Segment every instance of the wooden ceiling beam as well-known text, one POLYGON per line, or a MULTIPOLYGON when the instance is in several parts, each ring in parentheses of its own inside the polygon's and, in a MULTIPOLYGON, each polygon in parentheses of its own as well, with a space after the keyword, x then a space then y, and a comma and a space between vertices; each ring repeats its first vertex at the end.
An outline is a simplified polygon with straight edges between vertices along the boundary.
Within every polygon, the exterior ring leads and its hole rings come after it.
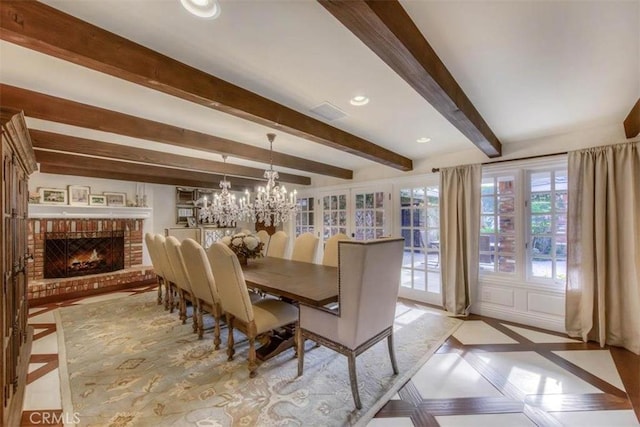
POLYGON ((624 121, 624 125, 625 133, 626 137, 630 139, 640 135, 640 98, 633 107, 624 121))
MULTIPOLYGON (((23 110, 25 116, 112 133, 188 148, 229 155, 229 156, 267 163, 271 160, 271 154, 269 150, 190 130, 141 118, 24 89, 0 83, 0 105, 23 110)), ((281 153, 273 152, 273 163, 278 166, 346 179, 352 179, 353 171, 281 153)))
MULTIPOLYGON (((31 139, 34 147, 38 148, 99 157, 138 162, 161 166, 166 166, 212 173, 225 174, 233 176, 260 179, 264 179, 264 170, 232 164, 156 151, 76 137, 45 131, 30 129, 31 139)), ((311 181, 309 177, 283 173, 279 173, 279 181, 302 185, 310 185, 311 181)))
POLYGON ((158 176, 141 175, 132 173, 123 173, 99 170, 91 169, 82 169, 69 166, 61 166, 53 164, 44 163, 40 163, 40 172, 43 173, 97 178, 144 183, 162 184, 166 185, 205 188, 212 188, 210 182, 196 181, 183 178, 178 178, 158 176))
POLYGON ((497 157, 501 155, 501 143, 494 134, 424 37, 410 17, 397 0, 378 1, 358 0, 349 1, 335 0, 318 0, 328 11, 377 55, 485 154, 490 157, 497 157))
MULTIPOLYGON (((39 149, 35 149, 36 158, 37 162, 52 165, 80 170, 110 172, 117 174, 144 176, 152 178, 163 177, 172 180, 186 180, 207 183, 206 187, 214 189, 218 187, 219 181, 223 179, 223 175, 177 169, 112 160, 61 153, 39 149)), ((231 181, 232 185, 232 191, 243 191, 248 188, 252 192, 256 186, 260 185, 262 181, 234 177, 231 181)))
POLYGON ((0 12, 3 18, 0 22, 0 38, 14 43, 59 58, 217 110, 285 132, 392 167, 405 171, 412 170, 412 160, 407 158, 364 139, 348 133, 235 85, 187 65, 46 5, 35 1, 1 1, 0 12))

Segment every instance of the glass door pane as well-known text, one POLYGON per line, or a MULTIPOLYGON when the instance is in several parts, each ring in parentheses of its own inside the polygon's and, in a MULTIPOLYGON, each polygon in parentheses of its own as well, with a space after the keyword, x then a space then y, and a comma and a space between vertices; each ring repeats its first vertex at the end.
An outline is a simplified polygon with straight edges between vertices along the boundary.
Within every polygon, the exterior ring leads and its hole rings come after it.
POLYGON ((336 192, 324 193, 320 195, 320 206, 322 222, 321 225, 321 237, 324 249, 324 243, 332 236, 336 234, 341 233, 349 235, 348 212, 349 206, 348 202, 349 196, 349 191, 336 192))
POLYGON ((389 200, 390 196, 390 192, 383 189, 378 188, 376 189, 359 189, 353 190, 353 205, 354 209, 353 224, 353 237, 357 240, 371 240, 390 235, 387 223, 389 216, 386 211, 390 204, 389 200))

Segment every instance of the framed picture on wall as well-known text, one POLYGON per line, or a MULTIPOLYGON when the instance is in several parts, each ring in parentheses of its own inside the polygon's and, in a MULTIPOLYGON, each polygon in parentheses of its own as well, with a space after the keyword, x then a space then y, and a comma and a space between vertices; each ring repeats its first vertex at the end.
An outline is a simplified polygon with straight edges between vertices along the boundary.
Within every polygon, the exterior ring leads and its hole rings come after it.
POLYGON ((107 204, 107 199, 105 195, 91 194, 89 196, 89 205, 96 206, 106 206, 107 204))
POLYGON ((107 205, 110 206, 119 206, 123 207, 126 206, 126 195, 125 193, 103 192, 103 194, 106 198, 107 205))
POLYGON ((67 196, 68 192, 64 189, 46 188, 40 188, 38 189, 40 196, 40 203, 44 204, 48 204, 67 205, 67 196))
POLYGON ((68 187, 68 197, 70 205, 88 205, 89 201, 90 187, 86 186, 70 185, 68 187))

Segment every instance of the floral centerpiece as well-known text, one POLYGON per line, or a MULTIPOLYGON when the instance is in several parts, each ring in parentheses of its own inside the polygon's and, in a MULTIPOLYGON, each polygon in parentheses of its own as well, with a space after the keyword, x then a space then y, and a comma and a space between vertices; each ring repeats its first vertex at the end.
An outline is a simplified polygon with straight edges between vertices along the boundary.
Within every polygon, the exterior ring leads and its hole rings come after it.
POLYGON ((238 233, 232 236, 226 236, 221 239, 221 242, 227 245, 237 256, 241 264, 246 265, 249 258, 257 258, 262 256, 262 250, 264 245, 256 235, 242 233, 238 233))

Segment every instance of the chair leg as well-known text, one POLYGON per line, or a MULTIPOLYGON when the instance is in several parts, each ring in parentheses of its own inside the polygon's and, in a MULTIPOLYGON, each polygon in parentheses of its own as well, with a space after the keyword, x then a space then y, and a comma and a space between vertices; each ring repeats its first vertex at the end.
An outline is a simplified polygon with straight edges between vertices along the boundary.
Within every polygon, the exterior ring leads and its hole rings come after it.
POLYGON ((158 285, 158 292, 157 303, 158 305, 162 305, 162 300, 163 302, 162 295, 162 278, 161 280, 160 276, 156 276, 158 285))
POLYGON ((228 359, 226 360, 230 361, 234 359, 233 358, 235 352, 234 347, 233 324, 233 316, 229 315, 227 315, 228 333, 228 338, 227 351, 228 359))
POLYGON ((255 346, 255 337, 249 337, 249 342, 248 363, 249 375, 251 379, 257 375, 256 369, 257 369, 256 353, 255 346))
POLYGON ((186 300, 184 295, 184 291, 180 290, 179 292, 180 298, 180 308, 179 306, 180 319, 182 320, 182 324, 186 324, 187 315, 186 312, 186 300))
POLYGON ((305 342, 305 339, 299 331, 298 327, 296 333, 298 335, 297 344, 298 370, 297 376, 301 376, 303 374, 304 364, 304 354, 305 350, 304 346, 305 342))
POLYGON ((198 299, 197 303, 198 309, 198 339, 203 339, 204 328, 203 323, 203 307, 200 301, 198 299))
POLYGON ((218 350, 220 346, 221 342, 220 333, 220 324, 221 318, 220 320, 221 315, 214 315, 214 350, 218 350))
POLYGON ((357 409, 361 409, 362 405, 360 400, 357 382, 356 366, 356 362, 355 360, 356 356, 353 352, 348 355, 348 364, 350 380, 352 393, 355 405, 357 409))
MULTIPOLYGON (((192 295, 192 321, 193 333, 198 333, 199 327, 199 317, 198 313, 199 309, 198 304, 195 298, 192 295)), ((185 316, 187 315, 186 310, 187 305, 185 301, 185 316)))
POLYGON ((397 375, 399 372, 397 365, 393 343, 393 332, 391 332, 387 339, 389 353, 392 366, 394 374, 397 375))

